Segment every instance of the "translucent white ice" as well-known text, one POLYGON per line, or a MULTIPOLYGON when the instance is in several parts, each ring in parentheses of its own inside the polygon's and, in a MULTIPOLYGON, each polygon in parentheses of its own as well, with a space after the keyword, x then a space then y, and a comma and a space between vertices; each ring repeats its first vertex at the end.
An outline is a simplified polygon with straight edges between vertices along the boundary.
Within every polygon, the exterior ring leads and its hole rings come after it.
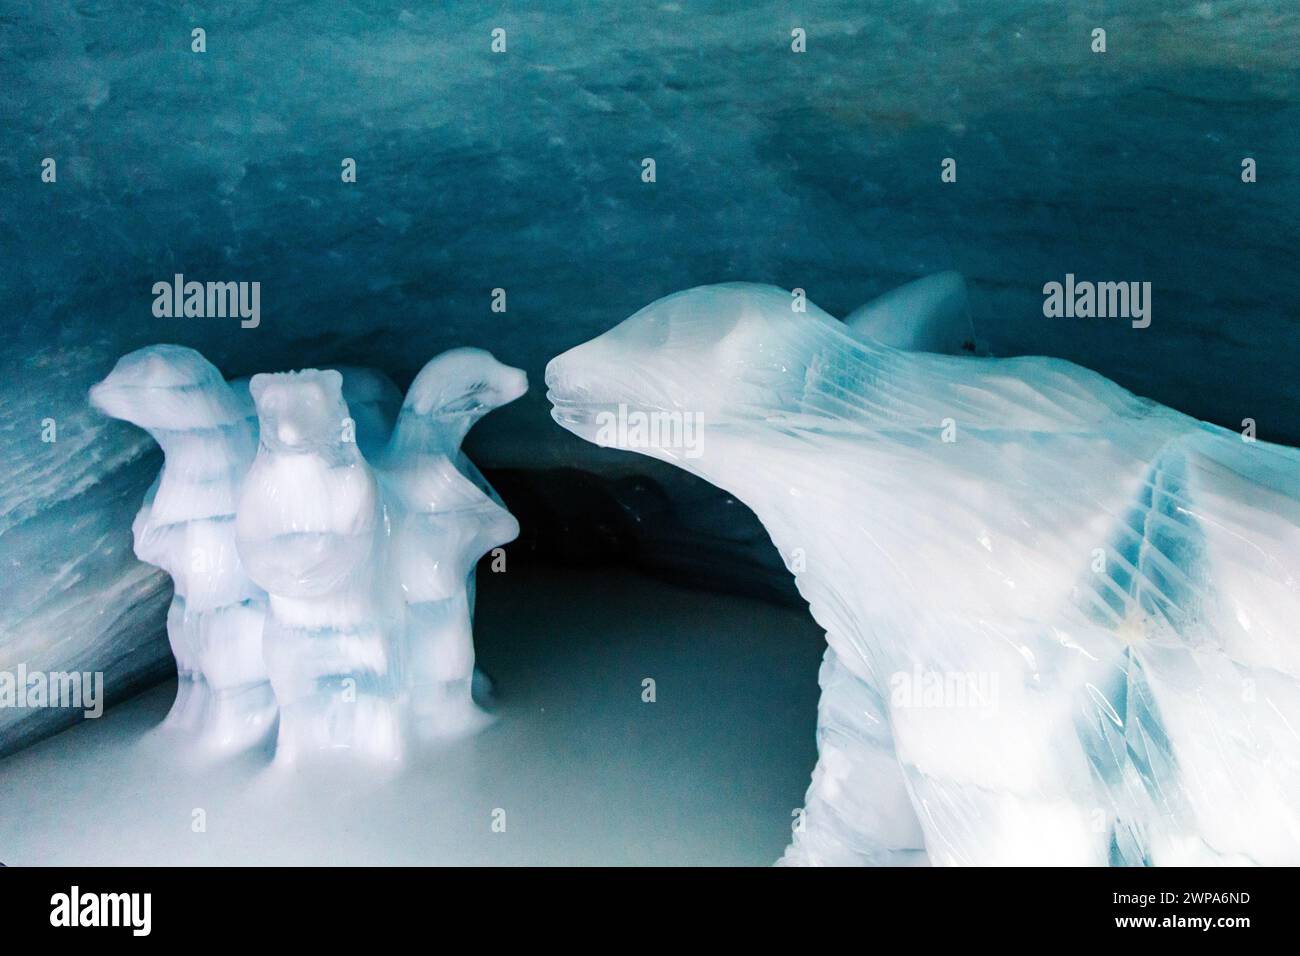
POLYGON ((442 735, 470 729, 482 720, 471 698, 474 658, 472 638, 473 567, 481 555, 517 537, 520 528, 499 497, 459 447, 467 432, 484 414, 525 394, 528 382, 523 371, 500 364, 486 351, 466 348, 449 351, 430 361, 413 381, 390 442, 378 465, 389 505, 396 573, 406 603, 408 644, 405 681, 418 733, 442 735))
POLYGON ((173 576, 176 594, 167 625, 182 685, 169 721, 228 751, 251 746, 276 726, 276 760, 290 763, 307 753, 344 750, 384 760, 399 760, 409 737, 451 736, 473 729, 483 721, 471 698, 473 567, 479 556, 516 536, 519 526, 459 447, 473 421, 526 391, 526 378, 480 350, 458 349, 432 360, 416 379, 393 429, 401 394, 385 376, 367 368, 266 374, 227 384, 213 366, 191 349, 156 345, 127 355, 90 396, 98 409, 146 428, 164 449, 165 465, 135 522, 136 553, 173 576))
MULTIPOLYGON (((1193 420, 1061 359, 990 359, 901 351, 812 307, 796 314, 788 291, 738 283, 696 288, 658 300, 607 333, 552 360, 546 374, 555 421, 588 440, 638 435, 635 450, 686 468, 742 498, 763 521, 827 637, 818 730, 819 758, 786 863, 1076 864, 1299 863, 1300 845, 1300 453, 1193 420), (695 449, 674 442, 670 424, 690 414, 702 429, 695 449), (609 416, 656 416, 665 427, 611 432, 609 416)), ((950 312, 923 288, 909 314, 921 327, 950 312)))
POLYGON ((230 387, 212 365, 191 348, 156 346, 124 355, 107 378, 91 389, 91 402, 105 414, 137 424, 151 435, 164 451, 164 464, 132 526, 136 556, 166 571, 173 579, 174 595, 167 617, 167 630, 178 671, 178 694, 168 722, 195 731, 216 748, 238 750, 257 742, 273 727, 275 707, 262 658, 262 635, 266 596, 245 574, 234 544, 234 517, 238 488, 256 452, 256 425, 248 398, 230 387))
POLYGON ((975 338, 970 317, 967 291, 964 279, 959 273, 950 271, 917 279, 864 304, 845 317, 844 322, 849 329, 869 341, 905 350, 957 354, 975 349, 975 338))

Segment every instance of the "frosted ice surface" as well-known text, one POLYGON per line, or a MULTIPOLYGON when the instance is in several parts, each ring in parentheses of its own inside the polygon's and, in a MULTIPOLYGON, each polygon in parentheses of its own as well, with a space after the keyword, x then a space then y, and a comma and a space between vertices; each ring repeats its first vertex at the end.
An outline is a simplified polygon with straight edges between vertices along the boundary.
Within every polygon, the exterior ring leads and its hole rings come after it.
POLYGON ((147 431, 164 451, 164 464, 133 524, 134 550, 141 560, 165 570, 173 580, 174 592, 166 627, 178 670, 178 695, 167 722, 194 731, 215 748, 240 750, 262 739, 274 724, 275 708, 261 653, 265 595, 246 576, 235 547, 234 518, 237 492, 256 448, 256 430, 247 405, 212 365, 191 348, 162 345, 137 350, 121 358, 109 376, 90 390, 91 403, 109 416, 131 422, 147 431))
POLYGON ((271 613, 265 633, 266 659, 281 714, 276 758, 290 762, 304 752, 345 749, 392 761, 401 757, 408 731, 422 738, 456 735, 480 727, 485 719, 473 701, 474 661, 472 638, 473 567, 480 555, 516 537, 519 525, 459 448, 466 433, 483 414, 525 393, 526 377, 480 350, 457 349, 431 360, 413 382, 387 445, 372 468, 361 451, 361 423, 343 397, 348 380, 333 370, 255 376, 250 386, 260 416, 261 446, 243 489, 237 520, 239 546, 252 577, 271 594, 271 613))
POLYGON ((503 365, 484 350, 456 348, 431 360, 413 381, 380 468, 391 513, 395 573, 400 581, 408 611, 406 677, 416 733, 441 737, 471 729, 483 720, 472 699, 474 663, 472 636, 473 573, 476 561, 491 549, 516 538, 520 526, 459 446, 467 432, 484 414, 521 396, 528 387, 523 371, 503 365))
MULTIPOLYGON (((355 441, 363 456, 370 460, 382 452, 390 437, 403 398, 401 392, 389 377, 376 369, 337 365, 334 370, 339 372, 343 379, 342 395, 354 422, 355 441)), ((249 416, 257 418, 250 390, 250 378, 239 378, 228 382, 242 401, 247 399, 249 416)))
POLYGON ((287 764, 310 752, 346 750, 389 761, 401 758, 409 726, 421 737, 462 733, 483 724, 470 692, 487 684, 472 668, 473 563, 486 551, 517 536, 518 524, 459 446, 466 432, 483 414, 525 392, 526 377, 480 350, 458 349, 433 359, 417 378, 406 401, 384 374, 361 368, 268 374, 229 383, 196 351, 176 346, 153 346, 128 354, 90 394, 97 409, 145 428, 164 450, 164 466, 133 523, 136 556, 167 571, 176 586, 167 629, 180 676, 178 699, 167 720, 223 751, 243 749, 264 739, 278 718, 276 758, 287 764), (383 465, 379 473, 367 460, 366 450, 383 465))
POLYGON ((958 354, 975 349, 975 338, 970 316, 967 291, 964 279, 959 273, 950 271, 921 278, 897 288, 857 308, 844 319, 846 326, 868 340, 906 350, 958 354))
POLYGON ((790 293, 770 286, 734 284, 698 288, 659 299, 612 330, 552 360, 546 375, 555 421, 584 438, 641 452, 694 472, 746 501, 766 526, 827 638, 817 765, 787 862, 1105 863, 1300 862, 1300 640, 1300 452, 1244 438, 1137 397, 1097 374, 1056 358, 989 359, 903 351, 845 327, 815 306, 796 314, 790 293))
POLYGON ((375 460, 388 443, 403 399, 401 392, 388 376, 374 369, 345 366, 335 368, 342 375, 342 397, 355 424, 355 441, 362 455, 368 460, 375 460))
MULTIPOLYGON (((53 403, 69 410, 50 419, 57 425, 57 440, 45 444, 30 428, 0 429, 0 451, 7 465, 0 483, 0 526, 5 572, 0 578, 0 671, 11 673, 24 664, 29 671, 102 673, 106 705, 166 675, 171 657, 162 623, 173 591, 164 573, 134 558, 128 527, 163 459, 146 433, 106 418, 86 403, 86 380, 67 373, 35 387, 12 387, 0 393, 0 410, 7 421, 41 423, 53 403)), ((84 710, 57 707, 0 707, 0 754, 82 718, 84 710)))
POLYGON ((400 757, 400 634, 403 624, 399 593, 386 562, 385 524, 378 482, 355 442, 354 422, 342 395, 343 377, 335 370, 254 375, 250 387, 259 417, 260 445, 241 491, 236 520, 236 541, 249 574, 271 597, 264 638, 266 667, 281 711, 275 755, 289 764, 308 752, 345 750, 392 761, 400 757))

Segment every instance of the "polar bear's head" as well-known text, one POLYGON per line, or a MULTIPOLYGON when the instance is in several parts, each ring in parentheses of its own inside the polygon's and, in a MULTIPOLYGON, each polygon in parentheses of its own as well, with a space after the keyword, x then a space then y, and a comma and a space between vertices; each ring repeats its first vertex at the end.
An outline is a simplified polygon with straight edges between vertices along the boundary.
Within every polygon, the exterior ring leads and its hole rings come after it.
POLYGON ((194 349, 174 345, 155 345, 136 350, 120 358, 109 375, 90 389, 91 404, 108 416, 130 422, 149 431, 187 431, 219 427, 243 420, 247 412, 214 366, 194 349))
POLYGON ((338 371, 310 369, 296 372, 258 374, 252 377, 249 387, 259 416, 261 444, 271 451, 284 454, 311 453, 331 457, 330 453, 343 445, 351 446, 347 438, 350 420, 349 409, 342 396, 342 376, 338 371))
POLYGON ((846 417, 841 396, 865 391, 864 381, 872 375, 873 347, 849 335, 838 321, 799 295, 771 286, 738 283, 694 288, 659 299, 606 333, 551 360, 545 375, 555 421, 595 444, 632 450, 677 463, 703 455, 702 445, 716 441, 719 455, 739 437, 794 421, 811 426, 846 417))
POLYGON ((440 354, 426 364, 410 386, 403 407, 419 415, 449 419, 464 416, 475 420, 490 411, 515 400, 527 391, 527 376, 522 370, 505 365, 485 350, 474 348, 456 348, 440 354))

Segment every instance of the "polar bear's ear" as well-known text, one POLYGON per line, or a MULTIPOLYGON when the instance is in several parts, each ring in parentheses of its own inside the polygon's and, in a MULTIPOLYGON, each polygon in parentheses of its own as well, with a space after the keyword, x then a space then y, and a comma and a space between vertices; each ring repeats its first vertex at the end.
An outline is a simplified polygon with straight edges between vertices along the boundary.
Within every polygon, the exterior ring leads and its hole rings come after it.
POLYGON ((971 354, 976 350, 974 333, 970 317, 966 284, 960 273, 949 271, 925 277, 896 288, 854 310, 843 320, 851 331, 861 338, 898 349, 946 354, 971 354))
POLYGON ((252 376, 248 385, 249 392, 256 405, 260 407, 264 403, 266 390, 274 381, 274 373, 259 373, 252 376))
POLYGON ((324 370, 305 370, 302 374, 313 392, 314 397, 322 407, 329 407, 342 401, 342 387, 343 381, 341 373, 333 369, 324 370))
POLYGON ((320 380, 328 389, 332 396, 337 396, 341 398, 342 394, 343 378, 341 373, 334 369, 328 369, 320 371, 320 380))

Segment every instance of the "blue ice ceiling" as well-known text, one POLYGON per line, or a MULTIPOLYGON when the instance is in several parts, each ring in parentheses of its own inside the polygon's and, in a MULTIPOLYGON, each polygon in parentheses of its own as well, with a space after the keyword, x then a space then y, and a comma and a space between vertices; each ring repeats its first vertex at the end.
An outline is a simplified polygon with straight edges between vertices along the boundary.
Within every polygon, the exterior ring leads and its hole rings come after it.
POLYGON ((957 268, 974 284, 976 319, 993 352, 1063 355, 1185 411, 1231 424, 1250 414, 1266 435, 1297 438, 1297 398, 1280 360, 1292 344, 1300 282, 1295 241, 1300 194, 1300 10, 1290 3, 1098 3, 1073 13, 1034 3, 853 3, 779 4, 501 4, 279 3, 275 4, 31 3, 11 7, 0 33, 3 129, 6 336, 15 355, 106 340, 114 352, 162 339, 198 346, 230 374, 345 357, 412 374, 432 352, 454 343, 488 346, 537 373, 547 357, 604 329, 659 295, 698 283, 738 279, 801 287, 833 313, 918 273, 957 268), (195 278, 261 280, 265 324, 253 332, 215 321, 153 319, 150 286, 178 271, 195 278), (1154 326, 1138 333, 1113 320, 1044 320, 1040 287, 1070 271, 1083 278, 1152 281, 1154 326), (59 183, 40 183, 40 160, 58 160, 59 183), (492 288, 508 289, 509 312, 489 311, 492 288), (940 183, 942 158, 957 159, 957 183, 940 183), (1241 183, 1242 158, 1257 159, 1258 183, 1241 183), (790 52, 793 26, 807 30, 807 53, 790 52), (357 183, 341 183, 342 158, 357 159, 357 183), (491 53, 491 29, 507 30, 507 53, 491 53), (1107 29, 1107 53, 1092 53, 1090 31, 1107 29), (207 53, 190 52, 194 26, 206 29, 207 53), (657 182, 640 181, 642 158, 656 159, 657 182))
POLYGON ((340 362, 381 366, 403 384, 430 356, 452 345, 478 345, 529 371, 535 390, 476 435, 487 465, 528 465, 544 443, 554 464, 584 453, 549 421, 539 382, 545 361, 674 289, 732 279, 799 287, 834 315, 915 276, 952 268, 966 275, 981 343, 995 354, 1046 354, 1075 360, 1172 407, 1234 428, 1253 417, 1264 440, 1300 442, 1295 340, 1300 298, 1296 219, 1300 206, 1300 12, 1295 3, 1229 2, 1046 4, 1038 2, 598 3, 499 4, 43 2, 11 2, 0 19, 0 309, 0 450, 13 465, 0 488, 0 550, 11 572, 0 585, 0 665, 12 659, 103 659, 105 646, 132 674, 157 657, 158 634, 141 627, 166 605, 165 587, 132 567, 126 528, 157 462, 143 462, 147 440, 88 411, 83 393, 125 351, 159 341, 195 346, 229 375, 340 362), (235 320, 154 318, 151 287, 173 277, 261 282, 262 325, 242 331, 235 320), (1045 319, 1041 287, 1065 277, 1153 283, 1152 326, 1137 331, 1122 319, 1045 319), (57 637, 22 629, 40 607, 73 623, 99 600, 106 580, 132 605, 93 633, 69 624, 57 637), (46 417, 60 423, 58 445, 39 442, 46 417), (491 311, 492 289, 507 289, 508 312, 491 311), (956 159, 957 182, 939 181, 943 158, 956 159), (57 160, 57 183, 41 182, 43 158, 57 160), (357 182, 341 182, 342 159, 356 159, 357 182), (793 28, 806 30, 807 52, 791 52, 793 28), (206 31, 206 53, 191 52, 193 28, 206 31), (1245 157, 1256 160, 1258 182, 1241 181, 1245 157), (495 27, 506 30, 506 53, 490 50, 495 27), (1106 29, 1106 53, 1092 52, 1094 28, 1106 29), (645 157, 656 160, 656 182, 641 181, 645 157))

